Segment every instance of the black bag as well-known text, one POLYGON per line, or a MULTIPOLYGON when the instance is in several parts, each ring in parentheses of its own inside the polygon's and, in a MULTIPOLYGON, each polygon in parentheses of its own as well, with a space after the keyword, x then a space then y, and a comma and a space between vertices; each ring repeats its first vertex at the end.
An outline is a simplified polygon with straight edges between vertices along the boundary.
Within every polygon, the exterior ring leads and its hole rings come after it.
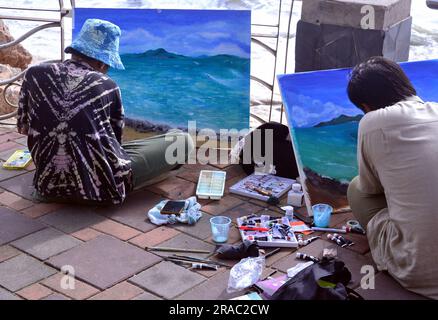
POLYGON ((276 291, 271 300, 363 300, 363 298, 352 290, 346 287, 351 279, 351 274, 342 261, 336 260, 324 260, 319 263, 314 264, 300 272, 288 281, 276 291), (336 287, 322 286, 317 282, 322 280, 327 283, 332 283, 336 287))
MULTIPOLYGON (((260 130, 261 134, 262 143, 260 147, 262 157, 265 157, 265 133, 268 129, 273 130, 273 164, 275 167, 277 177, 278 176, 286 178, 296 179, 299 175, 296 161, 289 133, 289 128, 282 124, 274 122, 269 122, 258 127, 256 130, 260 130)), ((254 132, 251 132, 245 139, 245 144, 242 151, 240 153, 240 162, 244 171, 247 175, 254 174, 256 162, 254 158, 254 132), (243 152, 246 150, 251 150, 251 163, 243 164, 243 152)))
POLYGON ((259 257, 259 248, 258 243, 246 240, 241 244, 239 245, 231 245, 227 244, 223 245, 217 249, 216 253, 218 258, 226 260, 238 260, 243 259, 249 257, 259 257))

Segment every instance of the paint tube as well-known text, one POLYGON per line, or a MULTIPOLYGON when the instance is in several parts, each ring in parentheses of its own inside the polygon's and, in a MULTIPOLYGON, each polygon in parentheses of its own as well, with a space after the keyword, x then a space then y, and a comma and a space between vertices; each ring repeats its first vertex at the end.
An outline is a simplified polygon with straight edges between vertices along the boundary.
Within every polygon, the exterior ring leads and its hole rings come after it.
POLYGON ((216 270, 214 271, 218 270, 218 266, 216 265, 201 263, 192 263, 192 265, 191 269, 196 269, 203 270, 201 269, 216 270))
POLYGON ((328 234, 327 237, 330 240, 334 242, 338 245, 342 247, 346 247, 347 246, 346 243, 345 243, 341 240, 337 238, 333 235, 332 234, 328 234))
POLYGON ((300 239, 299 241, 299 245, 302 246, 306 246, 320 238, 319 236, 314 236, 316 237, 312 237, 306 240, 303 240, 301 237, 301 245, 300 243, 300 239))
POLYGON ((348 239, 347 239, 340 235, 336 234, 333 235, 333 236, 345 243, 347 246, 351 246, 354 245, 354 242, 348 239))
POLYGON ((311 261, 317 263, 321 260, 313 256, 298 252, 296 254, 297 259, 303 260, 306 261, 311 261))

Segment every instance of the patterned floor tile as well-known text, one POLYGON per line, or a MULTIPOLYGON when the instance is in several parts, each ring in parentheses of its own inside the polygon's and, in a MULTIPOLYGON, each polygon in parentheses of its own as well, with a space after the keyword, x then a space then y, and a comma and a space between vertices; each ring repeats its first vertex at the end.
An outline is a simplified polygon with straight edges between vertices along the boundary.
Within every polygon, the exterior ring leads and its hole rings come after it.
POLYGON ((43 229, 45 226, 39 222, 26 217, 12 210, 0 206, 0 245, 5 244, 37 231, 43 229))
POLYGON ((140 191, 129 195, 123 205, 104 208, 100 208, 95 211, 109 218, 144 232, 150 231, 155 228, 146 217, 147 212, 163 199, 159 196, 153 193, 145 191, 140 191))
POLYGON ((53 256, 70 249, 82 243, 81 241, 63 233, 51 228, 48 228, 37 232, 15 241, 11 243, 11 245, 41 260, 45 260, 53 256))
POLYGON ((188 235, 184 234, 180 234, 158 245, 160 247, 166 247, 182 249, 190 249, 201 250, 211 252, 206 254, 202 253, 193 253, 171 252, 166 252, 154 251, 155 254, 165 257, 169 256, 174 254, 187 255, 195 257, 205 258, 215 251, 215 246, 206 242, 197 239, 188 235))
POLYGON ((69 265, 74 267, 76 276, 80 279, 89 283, 102 290, 106 289, 159 262, 159 257, 136 247, 109 236, 103 235, 48 260, 48 263, 59 268, 65 265, 69 265))
POLYGON ((11 192, 16 194, 28 200, 33 200, 33 194, 34 190, 33 183, 34 172, 29 172, 24 174, 23 174, 4 181, 0 181, 0 187, 11 192))
POLYGON ((14 292, 28 286, 54 274, 57 271, 45 265, 39 261, 29 256, 23 254, 6 261, 0 264, 0 285, 9 290, 14 292))
POLYGON ((55 211, 40 218, 38 220, 66 233, 73 233, 87 227, 89 227, 103 221, 105 218, 95 213, 92 208, 84 206, 70 206, 55 211))
POLYGON ((129 281, 132 283, 167 299, 172 299, 187 290, 199 284, 205 280, 205 278, 198 274, 170 262, 162 262, 133 277, 129 281))

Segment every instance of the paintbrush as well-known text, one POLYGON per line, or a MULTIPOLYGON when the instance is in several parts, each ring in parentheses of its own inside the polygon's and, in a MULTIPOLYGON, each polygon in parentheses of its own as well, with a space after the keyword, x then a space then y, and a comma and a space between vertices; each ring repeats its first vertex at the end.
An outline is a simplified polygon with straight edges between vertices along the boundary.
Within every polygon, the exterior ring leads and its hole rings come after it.
POLYGON ((278 249, 275 249, 272 251, 264 255, 265 257, 265 259, 281 251, 281 248, 276 248, 278 249))
POLYGON ((348 213, 352 212, 352 209, 350 207, 346 207, 344 208, 343 208, 333 211, 333 214, 337 214, 348 213))
POLYGON ((229 268, 230 266, 224 263, 222 263, 218 261, 214 261, 209 259, 205 259, 187 256, 173 254, 175 255, 169 257, 167 258, 172 258, 190 261, 195 262, 200 262, 216 264, 220 266, 227 267, 229 268))
POLYGON ((185 262, 188 263, 202 263, 215 264, 215 262, 214 261, 206 260, 201 260, 203 259, 198 260, 182 258, 170 256, 165 258, 166 260, 179 261, 185 262))
POLYGON ((150 251, 155 251, 174 252, 180 252, 195 253, 208 254, 212 253, 210 251, 194 249, 179 248, 161 247, 146 247, 145 250, 150 251))
POLYGON ((201 270, 204 269, 216 271, 218 270, 218 266, 216 265, 203 263, 199 263, 183 261, 174 260, 170 259, 165 259, 179 265, 183 265, 181 266, 187 265, 191 266, 190 269, 197 269, 201 270))

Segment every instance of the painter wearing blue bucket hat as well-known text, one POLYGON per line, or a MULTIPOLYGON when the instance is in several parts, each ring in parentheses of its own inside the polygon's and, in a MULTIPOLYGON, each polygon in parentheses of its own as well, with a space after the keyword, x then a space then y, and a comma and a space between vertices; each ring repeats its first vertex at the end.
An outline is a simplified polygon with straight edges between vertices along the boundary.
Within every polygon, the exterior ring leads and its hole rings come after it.
POLYGON ((85 22, 79 34, 70 46, 65 49, 65 53, 72 53, 74 50, 86 56, 102 62, 113 68, 123 70, 125 69, 119 54, 119 44, 121 33, 120 27, 108 21, 97 19, 87 19, 85 22))

